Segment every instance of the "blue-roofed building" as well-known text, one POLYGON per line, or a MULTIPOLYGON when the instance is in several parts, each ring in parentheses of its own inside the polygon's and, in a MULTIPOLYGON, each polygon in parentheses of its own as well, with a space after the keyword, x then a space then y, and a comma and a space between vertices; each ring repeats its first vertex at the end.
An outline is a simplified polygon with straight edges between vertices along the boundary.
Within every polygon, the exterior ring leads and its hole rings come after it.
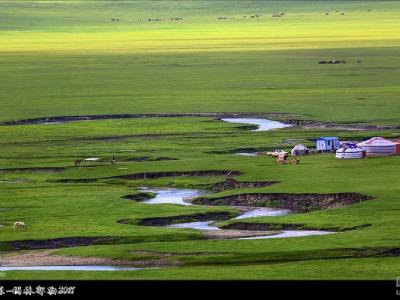
POLYGON ((316 139, 316 147, 317 151, 322 152, 329 152, 335 150, 337 150, 340 146, 339 138, 337 137, 320 137, 316 139))

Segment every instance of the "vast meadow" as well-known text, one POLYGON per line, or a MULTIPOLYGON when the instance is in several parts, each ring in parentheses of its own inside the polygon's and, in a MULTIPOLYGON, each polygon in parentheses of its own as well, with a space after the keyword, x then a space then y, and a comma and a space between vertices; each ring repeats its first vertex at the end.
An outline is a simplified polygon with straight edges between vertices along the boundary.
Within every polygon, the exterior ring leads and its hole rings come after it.
POLYGON ((280 165, 263 153, 276 149, 289 150, 299 142, 313 149, 318 136, 336 136, 345 141, 362 141, 374 136, 400 139, 400 38, 398 32, 400 7, 397 1, 198 1, 0 1, 0 266, 15 265, 27 266, 44 265, 55 257, 64 263, 133 266, 140 270, 92 271, 64 271, 12 270, 1 272, 1 279, 364 279, 394 279, 400 274, 399 251, 400 203, 399 156, 373 157, 357 160, 336 160, 333 153, 303 156, 300 164, 280 165), (305 194, 320 195, 350 193, 368 197, 367 201, 295 212, 287 215, 237 219, 238 207, 226 205, 185 205, 165 204, 151 205, 132 199, 153 196, 142 192, 142 187, 168 189, 196 189, 207 193, 204 198, 215 204, 223 197, 246 194, 305 194), (215 223, 221 228, 262 228, 266 232, 293 229, 328 231, 332 234, 298 237, 262 239, 211 238, 201 230, 146 225, 146 220, 172 218, 190 221, 213 214, 226 216, 215 223), (267 131, 254 131, 255 126, 223 122, 220 118, 226 115, 256 116, 290 123, 295 126, 267 131), (226 180, 234 180, 239 186, 218 190, 211 189, 226 180), (28 225, 27 230, 13 230, 13 224, 20 220, 28 225), (257 156, 237 155, 247 151, 261 153, 257 156), (318 64, 330 60, 346 61, 339 64, 318 64), (256 186, 256 182, 272 182, 264 186, 256 186))

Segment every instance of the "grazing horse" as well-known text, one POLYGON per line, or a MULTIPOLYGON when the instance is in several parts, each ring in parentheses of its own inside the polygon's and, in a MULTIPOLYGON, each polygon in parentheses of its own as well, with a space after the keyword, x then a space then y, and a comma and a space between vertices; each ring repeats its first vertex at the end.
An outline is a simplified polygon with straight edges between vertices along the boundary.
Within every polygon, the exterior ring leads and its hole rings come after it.
POLYGON ((14 229, 14 231, 18 229, 27 230, 28 228, 28 227, 24 222, 18 221, 16 222, 15 222, 13 227, 14 229))
POLYGON ((75 167, 79 167, 82 161, 83 160, 76 160, 78 159, 74 160, 74 163, 75 167))

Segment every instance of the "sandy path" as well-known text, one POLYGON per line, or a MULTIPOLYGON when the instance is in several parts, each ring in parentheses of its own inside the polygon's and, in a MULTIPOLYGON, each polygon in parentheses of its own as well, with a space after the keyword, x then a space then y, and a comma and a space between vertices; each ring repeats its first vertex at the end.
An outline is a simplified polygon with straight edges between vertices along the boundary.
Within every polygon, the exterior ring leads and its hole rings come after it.
POLYGON ((57 255, 51 254, 54 250, 46 250, 42 251, 14 252, 11 254, 0 254, 0 266, 58 266, 70 266, 93 265, 122 265, 120 266, 132 265, 132 262, 120 260, 114 260, 102 258, 88 257, 74 257, 57 255))

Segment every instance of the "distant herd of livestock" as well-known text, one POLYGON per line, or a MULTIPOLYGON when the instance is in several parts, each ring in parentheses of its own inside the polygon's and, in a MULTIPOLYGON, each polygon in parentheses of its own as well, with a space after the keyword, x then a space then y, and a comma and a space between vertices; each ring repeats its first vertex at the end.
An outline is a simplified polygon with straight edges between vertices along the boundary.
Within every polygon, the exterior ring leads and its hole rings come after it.
MULTIPOLYGON (((173 21, 181 21, 185 18, 181 17, 170 17, 168 18, 148 18, 147 21, 150 22, 154 22, 173 21)), ((241 18, 247 19, 245 18, 256 19, 261 17, 261 13, 255 13, 257 14, 246 16, 248 15, 245 15, 241 18)), ((215 19, 220 20, 231 20, 236 18, 234 17, 220 16, 215 19)), ((285 16, 285 13, 277 13, 277 12, 272 14, 272 17, 281 17, 285 16)), ((120 22, 120 18, 112 18, 111 21, 114 22, 120 22)), ((337 11, 335 12, 341 14, 339 15, 344 15, 344 12, 337 11)), ((326 12, 325 15, 329 15, 329 12, 326 12)), ((371 9, 368 9, 368 12, 371 12, 371 9)))
MULTIPOLYGON (((327 60, 321 60, 323 61, 319 61, 318 64, 345 64, 348 63, 344 60, 331 60, 325 61, 327 60)), ((361 60, 357 60, 358 65, 359 64, 363 62, 361 60)))

